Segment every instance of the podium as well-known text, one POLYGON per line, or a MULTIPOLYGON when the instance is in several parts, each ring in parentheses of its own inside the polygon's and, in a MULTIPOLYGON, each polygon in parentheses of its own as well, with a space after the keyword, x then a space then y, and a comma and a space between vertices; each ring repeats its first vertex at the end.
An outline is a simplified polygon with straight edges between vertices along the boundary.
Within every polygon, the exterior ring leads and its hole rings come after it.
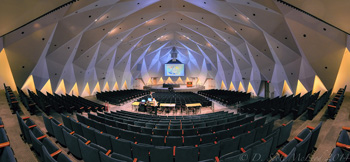
POLYGON ((188 86, 186 87, 192 87, 193 86, 193 82, 191 81, 187 81, 186 85, 188 86))

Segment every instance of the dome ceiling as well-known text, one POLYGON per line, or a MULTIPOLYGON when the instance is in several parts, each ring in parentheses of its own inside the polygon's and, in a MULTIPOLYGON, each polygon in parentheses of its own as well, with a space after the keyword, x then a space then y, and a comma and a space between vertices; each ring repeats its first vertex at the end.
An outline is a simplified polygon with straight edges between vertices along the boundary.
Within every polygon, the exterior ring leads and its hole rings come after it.
POLYGON ((308 90, 312 90, 316 74, 327 89, 333 87, 346 46, 347 35, 342 32, 274 0, 259 1, 225 0, 115 0, 84 1, 80 0, 64 7, 9 34, 4 37, 4 46, 12 71, 17 86, 22 87, 31 74, 37 89, 42 89, 50 78, 52 90, 56 91, 63 80, 68 93, 76 84, 81 95, 87 86, 93 93, 98 85, 102 91, 107 85, 112 89, 116 87, 122 88, 125 83, 131 88, 135 79, 140 77, 146 83, 153 77, 164 78, 164 64, 171 59, 170 51, 174 46, 178 51, 178 60, 185 64, 186 72, 186 77, 198 77, 202 84, 208 78, 214 78, 218 89, 223 84, 229 89, 239 89, 240 83, 245 91, 250 87, 258 94, 261 90, 261 81, 271 81, 277 95, 282 95, 286 83, 292 92, 296 93, 299 82, 308 90), (25 60, 18 59, 24 57, 31 57, 25 60), (331 59, 333 64, 328 64, 331 59))

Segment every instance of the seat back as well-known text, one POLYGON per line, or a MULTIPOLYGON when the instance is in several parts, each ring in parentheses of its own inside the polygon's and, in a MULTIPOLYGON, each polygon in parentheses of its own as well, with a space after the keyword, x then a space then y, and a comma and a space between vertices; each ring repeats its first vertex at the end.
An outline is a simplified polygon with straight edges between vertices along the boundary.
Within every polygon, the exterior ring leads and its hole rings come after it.
POLYGON ((154 147, 150 152, 150 161, 153 162, 173 162, 173 149, 172 147, 162 146, 158 146, 154 147))
POLYGON ((310 132, 312 133, 309 146, 308 151, 308 153, 311 153, 314 148, 317 141, 320 130, 322 126, 323 122, 320 122, 315 129, 314 129, 310 132))
POLYGON ((83 136, 89 140, 94 143, 96 143, 95 131, 97 131, 93 128, 88 126, 83 126, 81 127, 83 132, 83 136))
POLYGON ((73 130, 72 124, 71 123, 71 119, 69 118, 70 117, 63 114, 61 114, 61 116, 64 126, 65 126, 71 130, 73 130))
POLYGON ((49 135, 55 136, 54 133, 54 131, 52 127, 51 121, 48 117, 43 114, 42 116, 44 123, 46 129, 49 135))
POLYGON ((252 152, 251 161, 265 161, 269 158, 272 144, 273 142, 273 138, 271 138, 266 141, 262 142, 262 143, 257 145, 253 147, 252 148, 252 152))
POLYGON ((82 130, 82 125, 73 119, 71 117, 70 121, 71 119, 71 124, 73 129, 72 130, 76 132, 74 133, 80 134, 78 135, 84 136, 84 134, 82 130))
POLYGON ((65 147, 66 145, 65 139, 63 135, 62 128, 64 126, 60 125, 60 126, 55 123, 52 121, 50 121, 54 132, 54 135, 57 140, 61 145, 65 147))
POLYGON ((313 134, 309 133, 304 140, 299 143, 298 144, 296 147, 296 153, 295 153, 297 158, 294 160, 297 161, 301 162, 307 160, 305 159, 307 154, 307 153, 310 142, 311 136, 313 134))
POLYGON ((80 140, 78 140, 79 145, 82 155, 82 159, 83 157, 84 162, 102 162, 100 161, 99 150, 90 146, 86 144, 80 140))
POLYGON ((188 146, 184 146, 182 147, 176 147, 175 150, 175 162, 185 162, 183 161, 190 162, 197 162, 198 160, 198 154, 199 150, 198 147, 188 146))
POLYGON ((111 135, 101 132, 99 132, 95 131, 96 143, 97 144, 103 147, 108 150, 112 150, 111 139, 111 135))
POLYGON ((0 157, 0 161, 9 162, 15 162, 17 161, 15 157, 14 158, 14 154, 11 148, 12 147, 7 146, 7 147, 2 148, 2 152, 0 157))
POLYGON ((183 145, 182 141, 182 137, 178 136, 169 136, 165 138, 165 145, 167 146, 171 146, 171 147, 175 146, 178 147, 183 145))
POLYGON ((131 144, 133 156, 134 160, 136 157, 139 161, 148 162, 149 162, 149 153, 153 148, 154 150, 154 146, 153 145, 138 143, 140 144, 135 144, 133 143, 131 144))
POLYGON ((204 145, 199 145, 199 153, 200 151, 199 157, 199 161, 204 160, 211 159, 215 159, 215 157, 219 157, 220 149, 220 145, 218 144, 202 144, 204 145))
POLYGON ((328 162, 345 162, 346 160, 345 154, 343 152, 341 148, 337 147, 336 146, 333 150, 329 159, 328 162))
POLYGON ((116 139, 112 137, 111 136, 112 151, 115 153, 123 155, 129 157, 131 157, 131 142, 123 139, 116 139))
POLYGON ((78 138, 71 134, 65 130, 63 128, 63 135, 67 145, 67 147, 72 154, 76 157, 78 158, 82 158, 81 152, 78 141, 78 138))
POLYGON ((220 156, 224 155, 230 152, 232 152, 236 150, 238 150, 240 139, 241 139, 239 135, 238 138, 233 138, 235 139, 230 138, 219 141, 220 149, 220 156))
POLYGON ((279 146, 286 142, 290 135, 293 124, 293 121, 291 121, 285 125, 281 126, 281 128, 278 142, 278 146, 279 146))

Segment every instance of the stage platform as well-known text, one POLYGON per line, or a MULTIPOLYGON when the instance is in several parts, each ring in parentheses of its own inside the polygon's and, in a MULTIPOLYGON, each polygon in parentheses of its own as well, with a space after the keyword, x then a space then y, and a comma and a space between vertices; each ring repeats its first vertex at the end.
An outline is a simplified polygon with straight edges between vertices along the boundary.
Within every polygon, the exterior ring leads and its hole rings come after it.
MULTIPOLYGON (((174 87, 173 90, 175 92, 193 92, 195 93, 201 90, 203 90, 206 88, 203 86, 198 86, 188 87, 184 84, 182 85, 179 86, 181 87, 174 87)), ((146 90, 149 90, 153 92, 169 92, 168 88, 163 88, 163 85, 154 85, 150 86, 144 86, 145 91, 146 90)))

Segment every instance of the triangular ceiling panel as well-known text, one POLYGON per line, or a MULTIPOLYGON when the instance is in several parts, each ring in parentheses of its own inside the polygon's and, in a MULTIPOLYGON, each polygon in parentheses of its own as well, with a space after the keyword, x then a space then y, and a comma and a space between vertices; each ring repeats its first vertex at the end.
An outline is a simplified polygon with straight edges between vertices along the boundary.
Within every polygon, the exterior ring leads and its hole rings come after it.
MULTIPOLYGON (((0 51, 3 43, 16 85, 21 87, 30 75, 35 85, 26 87, 42 89, 52 89, 52 92, 63 92, 65 87, 67 93, 73 93, 83 95, 90 95, 101 90, 133 88, 133 83, 136 78, 142 78, 147 84, 151 78, 157 78, 157 82, 162 83, 160 77, 166 81, 164 64, 168 63, 174 56, 171 50, 176 49, 176 59, 185 65, 185 76, 180 78, 183 82, 185 78, 198 78, 198 83, 204 84, 207 78, 214 78, 216 87, 209 88, 225 88, 253 92, 262 94, 261 81, 271 81, 276 96, 285 94, 290 89, 293 93, 312 90, 315 86, 316 74, 327 89, 333 88, 345 50, 350 47, 349 35, 327 24, 277 1, 268 0, 264 1, 252 0, 248 1, 228 0, 224 1, 212 0, 199 1, 187 0, 85 0, 73 2, 34 21, 0 38, 0 51), (46 84, 49 79, 51 86, 46 84)), ((176 76, 171 80, 180 82, 176 76)))

